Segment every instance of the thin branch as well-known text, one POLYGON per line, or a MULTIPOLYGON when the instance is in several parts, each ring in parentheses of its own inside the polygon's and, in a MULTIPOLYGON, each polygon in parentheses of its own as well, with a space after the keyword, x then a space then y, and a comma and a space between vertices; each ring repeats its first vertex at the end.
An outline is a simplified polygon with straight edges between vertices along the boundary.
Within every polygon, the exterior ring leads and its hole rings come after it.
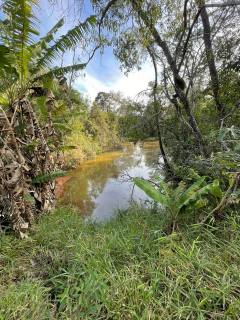
POLYGON ((101 27, 104 19, 108 11, 118 0, 111 0, 104 9, 102 13, 102 14, 99 24, 99 38, 101 38, 101 27))
POLYGON ((102 45, 97 45, 94 49, 89 57, 89 58, 85 64, 88 65, 90 61, 91 61, 94 56, 96 52, 101 46, 102 45))
POLYGON ((187 37, 184 44, 182 55, 182 57, 177 69, 178 69, 178 73, 180 70, 182 65, 185 58, 185 56, 186 54, 189 41, 192 34, 193 29, 201 13, 201 11, 203 7, 199 9, 189 29, 187 37))
POLYGON ((230 1, 223 3, 207 4, 204 6, 208 8, 221 7, 226 7, 233 6, 237 5, 236 6, 240 5, 240 1, 230 1))
POLYGON ((231 194, 238 185, 240 180, 240 174, 238 171, 235 175, 234 179, 233 179, 232 183, 230 183, 229 187, 219 203, 201 222, 201 224, 207 223, 206 222, 210 217, 216 215, 214 216, 219 216, 219 213, 224 209, 231 194))
MULTIPOLYGON (((185 57, 187 51, 187 47, 192 33, 194 27, 204 7, 206 8, 223 7, 236 6, 240 5, 240 1, 231 1, 227 3, 206 4, 200 8, 199 9, 189 29, 187 37, 185 42, 184 45, 182 56, 182 58, 178 66, 178 73, 180 70, 185 57)), ((186 5, 186 2, 185 3, 186 5)))
POLYGON ((189 1, 190 0, 185 0, 184 7, 183 15, 184 19, 183 24, 183 30, 180 37, 179 41, 176 47, 175 54, 175 61, 176 59, 177 53, 179 48, 181 44, 185 33, 187 28, 187 5, 189 1))

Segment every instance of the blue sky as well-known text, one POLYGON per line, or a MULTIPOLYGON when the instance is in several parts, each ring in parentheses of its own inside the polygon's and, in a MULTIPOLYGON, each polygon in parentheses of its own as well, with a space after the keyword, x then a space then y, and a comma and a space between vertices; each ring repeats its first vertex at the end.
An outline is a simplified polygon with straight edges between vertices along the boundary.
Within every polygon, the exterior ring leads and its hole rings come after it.
MULTIPOLYGON (((153 80, 153 72, 152 67, 148 61, 142 67, 142 71, 133 71, 129 73, 127 77, 121 71, 118 62, 113 55, 112 48, 104 48, 104 53, 102 54, 98 51, 87 67, 78 77, 75 82, 74 87, 93 100, 99 91, 103 91, 107 92, 112 91, 121 91, 124 95, 132 98, 136 97, 137 93, 147 88, 148 82, 153 80)), ((67 15, 66 23, 61 30, 61 33, 65 33, 70 28, 77 24, 76 17, 83 21, 89 15, 93 14, 92 8, 89 0, 84 0, 84 3, 79 13, 77 8, 71 5, 73 0, 58 0, 57 2, 63 5, 51 6, 48 0, 39 0, 39 8, 35 10, 39 21, 37 26, 41 36, 42 35, 46 34, 63 15, 67 15)), ((64 57, 64 65, 72 64, 72 53, 68 52, 64 57)), ((88 59, 84 57, 79 61, 84 62, 88 59)))

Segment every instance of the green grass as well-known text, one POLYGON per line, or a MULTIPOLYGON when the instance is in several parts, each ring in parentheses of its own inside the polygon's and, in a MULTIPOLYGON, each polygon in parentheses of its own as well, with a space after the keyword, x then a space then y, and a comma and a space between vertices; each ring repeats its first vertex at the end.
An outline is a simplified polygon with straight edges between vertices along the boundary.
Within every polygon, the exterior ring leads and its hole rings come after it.
POLYGON ((239 319, 240 311, 240 223, 236 215, 217 227, 189 226, 171 235, 164 235, 164 220, 161 216, 139 208, 134 207, 126 213, 104 225, 86 225, 77 212, 70 209, 58 208, 55 213, 41 218, 28 239, 20 240, 10 235, 3 235, 0 239, 0 320, 81 319, 200 319, 239 319))

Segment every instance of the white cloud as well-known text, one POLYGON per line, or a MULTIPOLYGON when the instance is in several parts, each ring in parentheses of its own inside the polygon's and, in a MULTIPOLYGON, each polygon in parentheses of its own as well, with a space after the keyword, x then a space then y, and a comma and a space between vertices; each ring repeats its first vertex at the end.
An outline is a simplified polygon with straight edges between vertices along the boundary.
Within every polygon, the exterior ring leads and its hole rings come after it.
POLYGON ((91 101, 93 101, 98 93, 98 92, 102 91, 107 92, 110 90, 108 86, 103 83, 96 78, 92 76, 86 72, 84 76, 81 75, 75 80, 74 87, 82 93, 86 95, 90 98, 91 101))
POLYGON ((154 79, 154 72, 152 67, 150 63, 146 62, 140 71, 135 70, 131 72, 126 76, 123 74, 113 82, 104 83, 95 77, 90 74, 86 72, 85 76, 80 76, 75 82, 75 88, 84 93, 92 100, 96 97, 97 93, 101 91, 107 92, 112 91, 119 91, 123 93, 127 97, 135 98, 139 92, 144 90, 148 87, 148 83, 154 79))

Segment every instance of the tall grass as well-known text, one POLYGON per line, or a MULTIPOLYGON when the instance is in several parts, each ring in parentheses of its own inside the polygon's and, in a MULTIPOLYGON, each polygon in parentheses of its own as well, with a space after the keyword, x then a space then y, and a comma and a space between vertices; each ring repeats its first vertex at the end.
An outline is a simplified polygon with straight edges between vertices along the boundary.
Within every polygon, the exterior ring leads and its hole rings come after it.
POLYGON ((240 253, 239 220, 236 216, 215 228, 204 226, 190 226, 176 233, 169 235, 164 234, 164 218, 152 212, 137 207, 136 206, 104 225, 86 225, 77 212, 62 207, 51 215, 43 217, 28 239, 20 241, 8 235, 2 236, 0 240, 0 319, 74 319, 205 319, 239 319, 240 311, 240 253))

